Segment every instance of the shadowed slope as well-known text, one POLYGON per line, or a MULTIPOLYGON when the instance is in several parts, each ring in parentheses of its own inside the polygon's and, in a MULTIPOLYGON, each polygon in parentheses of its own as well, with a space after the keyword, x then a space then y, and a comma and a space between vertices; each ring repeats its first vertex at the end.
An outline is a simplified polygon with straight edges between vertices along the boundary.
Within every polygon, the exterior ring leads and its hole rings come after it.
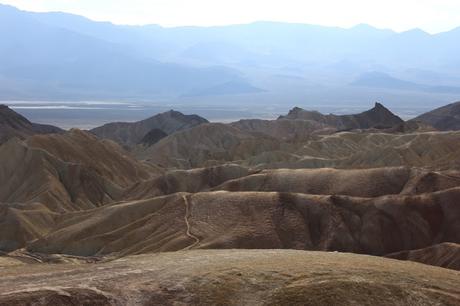
POLYGON ((423 114, 414 119, 414 120, 423 122, 431 125, 440 130, 445 130, 443 131, 452 130, 460 130, 460 102, 456 102, 434 110, 423 114))
POLYGON ((4 251, 9 252, 24 247, 26 243, 45 236, 54 225, 55 227, 55 222, 58 218, 58 214, 49 210, 46 206, 37 203, 33 204, 8 204, 0 203, 0 251, 4 251))
POLYGON ((10 109, 7 105, 0 105, 0 145, 13 137, 24 138, 31 135, 40 134, 59 133, 64 131, 56 127, 48 125, 36 124, 31 122, 24 117, 10 109))
POLYGON ((404 251, 391 254, 385 256, 385 257, 403 260, 408 260, 422 263, 430 265, 437 266, 460 271, 460 244, 454 243, 441 243, 443 244, 438 244, 425 248, 416 250, 404 251))

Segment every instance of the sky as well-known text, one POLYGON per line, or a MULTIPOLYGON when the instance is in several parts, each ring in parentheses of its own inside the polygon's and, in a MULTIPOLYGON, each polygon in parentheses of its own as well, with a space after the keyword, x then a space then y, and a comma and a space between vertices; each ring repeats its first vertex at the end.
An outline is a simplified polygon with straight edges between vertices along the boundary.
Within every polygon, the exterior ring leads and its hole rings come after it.
POLYGON ((402 31, 419 28, 431 33, 447 31, 460 26, 460 0, 304 0, 129 0, 0 0, 0 3, 12 5, 24 10, 44 12, 49 11, 62 11, 82 15, 97 21, 110 21, 117 24, 159 24, 163 26, 209 26, 248 23, 256 21, 273 21, 290 22, 342 27, 347 28, 361 23, 365 23, 380 28, 388 28, 397 31, 402 31))

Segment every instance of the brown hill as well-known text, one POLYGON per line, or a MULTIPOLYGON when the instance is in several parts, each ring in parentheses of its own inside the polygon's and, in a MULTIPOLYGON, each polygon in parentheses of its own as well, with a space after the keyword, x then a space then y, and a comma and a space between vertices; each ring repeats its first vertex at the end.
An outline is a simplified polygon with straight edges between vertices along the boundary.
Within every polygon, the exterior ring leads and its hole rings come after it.
POLYGON ((106 206, 82 212, 63 215, 51 232, 44 238, 30 244, 27 249, 32 252, 66 254, 87 256, 113 254, 122 255, 164 251, 175 251, 187 248, 217 249, 248 248, 252 249, 281 248, 330 251, 338 251, 382 255, 403 250, 422 248, 443 241, 460 242, 460 206, 456 204, 460 194, 459 187, 438 192, 419 195, 394 195, 371 198, 363 198, 344 196, 331 196, 270 192, 205 192, 192 194, 180 193, 167 196, 106 206))
POLYGON ((416 250, 404 251, 391 254, 385 256, 385 257, 403 260, 408 260, 445 268, 452 269, 460 271, 460 244, 452 243, 442 243, 425 248, 416 250))
POLYGON ((126 122, 121 122, 111 123, 92 129, 91 132, 101 138, 110 139, 123 145, 128 146, 132 146, 141 143, 146 135, 153 130, 159 130, 168 135, 178 131, 190 128, 208 122, 206 119, 196 115, 185 115, 179 112, 171 110, 167 112, 159 114, 144 120, 130 123, 126 122))
POLYGON ((107 141, 100 141, 94 136, 78 130, 73 130, 63 134, 39 135, 30 137, 25 141, 14 139, 0 146, 0 182, 0 245, 0 249, 9 251, 24 246, 26 242, 42 237, 54 226, 54 222, 59 215, 65 212, 82 210, 96 207, 112 202, 121 197, 125 190, 133 184, 150 177, 149 169, 140 163, 131 158, 117 144, 107 141))
POLYGON ((402 124, 404 121, 386 108, 381 103, 376 103, 374 108, 359 114, 345 115, 332 115, 334 114, 324 115, 316 111, 307 111, 297 107, 293 109, 286 116, 282 116, 278 119, 296 119, 313 121, 333 127, 339 130, 364 129, 375 128, 390 128, 402 124))
POLYGON ((29 137, 26 141, 12 140, 0 146, 0 177, 2 183, 0 187, 0 202, 7 203, 31 203, 38 202, 43 204, 54 211, 78 210, 98 206, 111 201, 121 195, 124 189, 143 179, 148 179, 150 175, 148 168, 131 158, 116 143, 105 141, 100 141, 94 136, 78 130, 73 130, 63 134, 41 135, 29 137))
POLYGON ((101 140, 89 133, 75 129, 63 135, 56 135, 36 136, 29 138, 26 142, 28 146, 41 149, 66 162, 84 165, 92 169, 99 175, 121 186, 128 186, 141 179, 149 178, 149 174, 146 170, 145 166, 131 158, 128 153, 115 143, 111 141, 101 140))
POLYGON ((9 281, 0 282, 0 305, 196 305, 361 305, 458 305, 460 301, 460 280, 458 272, 419 264, 361 255, 280 250, 227 250, 223 251, 200 251, 169 253, 154 255, 135 256, 96 265, 54 265, 51 270, 49 265, 40 264, 25 266, 7 267, 2 269, 2 278, 9 281))
POLYGON ((367 168, 409 166, 443 170, 448 169, 460 169, 460 132, 419 132, 398 134, 379 132, 364 132, 360 131, 323 134, 312 134, 307 138, 300 140, 274 138, 265 134, 245 131, 234 126, 213 123, 200 126, 170 135, 149 148, 135 148, 134 153, 137 158, 165 168, 188 168, 203 167, 231 162, 254 168, 266 169, 273 168, 288 168, 292 169, 329 167, 334 168, 367 168))
POLYGON ((414 120, 423 122, 432 126, 440 130, 445 130, 443 131, 452 130, 460 130, 460 102, 456 102, 434 110, 423 114, 415 118, 414 120))
POLYGON ((172 167, 189 169, 199 167, 206 167, 212 165, 225 163, 229 161, 235 161, 242 160, 265 151, 272 151, 280 148, 280 141, 267 136, 255 135, 241 130, 230 125, 218 123, 202 124, 196 127, 175 133, 163 139, 149 148, 137 148, 134 152, 137 158, 148 161, 153 164, 167 168, 172 167))
POLYGON ((460 169, 460 132, 434 132, 401 134, 354 132, 342 132, 329 135, 320 135, 298 147, 299 149, 287 151, 288 160, 270 160, 266 163, 268 151, 261 156, 254 156, 247 160, 246 165, 261 168, 319 168, 323 167, 344 168, 360 168, 393 167, 401 166, 420 167, 435 169, 460 169))
POLYGON ((29 242, 43 237, 55 226, 55 222, 58 218, 60 214, 53 212, 45 206, 39 203, 17 204, 12 204, 0 203, 0 251, 9 252, 22 248, 29 242))
POLYGON ((171 194, 179 192, 186 192, 193 193, 208 190, 230 180, 246 176, 254 172, 242 166, 231 164, 226 164, 224 165, 206 168, 198 168, 190 170, 175 170, 169 171, 163 175, 152 178, 152 179, 136 183, 123 194, 123 199, 128 200, 144 199, 159 196, 171 194))
POLYGON ((14 137, 17 137, 22 139, 28 136, 36 134, 60 133, 64 131, 56 127, 52 126, 33 123, 28 120, 24 117, 10 109, 7 105, 0 105, 0 144, 1 144, 14 137))

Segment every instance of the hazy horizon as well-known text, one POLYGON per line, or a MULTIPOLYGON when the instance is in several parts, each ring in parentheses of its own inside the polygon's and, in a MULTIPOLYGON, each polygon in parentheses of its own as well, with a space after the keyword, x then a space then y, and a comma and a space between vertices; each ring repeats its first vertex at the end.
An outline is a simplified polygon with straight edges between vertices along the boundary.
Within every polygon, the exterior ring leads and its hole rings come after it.
POLYGON ((367 109, 378 100, 404 118, 414 117, 428 110, 460 100, 460 43, 460 29, 433 35, 418 30, 400 33, 382 28, 401 30, 414 26, 432 30, 458 24, 438 12, 455 13, 460 6, 451 1, 436 4, 436 10, 431 10, 432 1, 406 2, 398 10, 390 11, 396 2, 377 12, 380 4, 373 7, 354 0, 346 6, 333 0, 319 3, 287 0, 282 6, 277 2, 268 2, 258 6, 253 1, 244 8, 238 0, 227 10, 229 3, 224 1, 219 8, 205 1, 195 1, 193 8, 188 4, 177 9, 179 1, 149 3, 135 0, 128 8, 127 1, 97 2, 78 1, 78 6, 68 1, 0 1, 0 32, 3 39, 0 44, 0 99, 35 121, 62 124, 63 119, 79 126, 99 124, 108 120, 127 121, 142 119, 144 109, 149 115, 167 105, 189 111, 195 109, 212 120, 228 121, 249 117, 274 118, 295 106, 337 113, 367 109), (134 103, 135 107, 107 106, 75 107, 80 101, 112 101, 134 103), (130 16, 136 16, 136 23, 146 22, 164 25, 140 27, 122 26, 115 23, 130 22, 130 16), (13 101, 29 101, 32 106, 15 105, 13 101), (217 15, 220 24, 233 24, 228 26, 212 26, 217 15), (62 11, 68 13, 37 13, 32 11, 62 11), (176 16, 173 12, 187 12, 186 16, 176 16), (418 10, 404 18, 410 8, 418 10), (124 20, 112 14, 117 9, 124 20), (64 101, 59 107, 49 101, 64 101), (108 19, 115 24, 95 21, 108 19), (202 17, 200 23, 191 17, 202 17), (295 16, 293 8, 303 16, 295 16), (224 10, 228 18, 220 18, 224 10), (185 24, 196 25, 191 27, 180 27, 185 24), (245 13, 242 19, 238 12, 245 13))
POLYGON ((166 28, 187 26, 208 27, 247 24, 264 21, 316 25, 348 29, 361 24, 365 24, 380 29, 389 29, 399 33, 415 29, 420 29, 431 34, 446 32, 460 27, 457 16, 460 16, 460 2, 449 0, 434 1, 430 0, 420 1, 409 0, 402 2, 394 0, 383 2, 356 0, 344 2, 338 0, 314 1, 307 1, 289 0, 281 2, 277 1, 264 1, 256 0, 249 3, 240 0, 234 1, 218 1, 200 0, 191 2, 182 0, 158 1, 153 2, 144 0, 126 1, 80 1, 76 2, 55 0, 36 1, 24 0, 1 0, 0 4, 10 5, 25 11, 36 12, 63 12, 83 16, 94 21, 109 22, 118 25, 159 25, 166 28))

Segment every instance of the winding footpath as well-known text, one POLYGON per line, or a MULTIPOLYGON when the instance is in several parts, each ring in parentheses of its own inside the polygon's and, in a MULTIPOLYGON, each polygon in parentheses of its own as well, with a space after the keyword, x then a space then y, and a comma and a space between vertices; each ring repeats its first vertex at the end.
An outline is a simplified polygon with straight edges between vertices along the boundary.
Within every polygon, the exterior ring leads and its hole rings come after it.
POLYGON ((187 227, 186 231, 186 235, 192 239, 196 241, 195 242, 189 246, 188 246, 181 250, 188 250, 193 248, 199 244, 200 243, 200 239, 198 237, 191 233, 191 226, 189 222, 190 212, 190 205, 188 199, 186 195, 182 196, 185 206, 186 210, 184 218, 187 227))

